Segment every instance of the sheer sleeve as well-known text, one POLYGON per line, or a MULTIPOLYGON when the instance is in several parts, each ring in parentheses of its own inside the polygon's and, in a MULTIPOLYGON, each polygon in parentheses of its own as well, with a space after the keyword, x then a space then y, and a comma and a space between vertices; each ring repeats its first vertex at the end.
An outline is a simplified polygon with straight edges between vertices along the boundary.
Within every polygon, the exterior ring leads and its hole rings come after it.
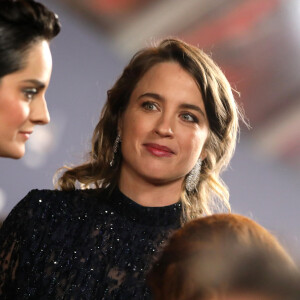
POLYGON ((32 215, 32 208, 30 208, 30 203, 31 193, 29 193, 23 200, 19 202, 15 208, 13 209, 4 222, 0 230, 0 298, 2 299, 3 294, 7 296, 9 291, 13 289, 14 282, 16 273, 19 267, 20 250, 25 246, 26 248, 26 233, 29 226, 32 215))

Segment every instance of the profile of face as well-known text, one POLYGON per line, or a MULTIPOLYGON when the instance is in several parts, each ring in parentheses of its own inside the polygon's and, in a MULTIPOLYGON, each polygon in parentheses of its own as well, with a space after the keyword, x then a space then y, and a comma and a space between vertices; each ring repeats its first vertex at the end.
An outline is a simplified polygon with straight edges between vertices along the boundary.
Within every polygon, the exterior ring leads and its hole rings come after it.
POLYGON ((24 60, 25 64, 23 68, 17 71, 4 76, 0 80, 0 156, 13 158, 17 159, 22 157, 25 152, 25 143, 33 132, 35 125, 43 125, 48 123, 50 119, 45 98, 45 93, 49 84, 52 68, 52 58, 48 42, 44 40, 34 43, 25 53, 24 60))
POLYGON ((186 174, 190 172, 199 158, 204 159, 205 155, 204 145, 209 134, 209 127, 204 104, 200 90, 194 78, 176 62, 163 62, 155 65, 149 69, 139 81, 132 92, 128 105, 119 122, 119 131, 122 141, 122 155, 121 178, 133 178, 137 181, 142 179, 155 184, 162 184, 176 181, 181 184, 186 174))

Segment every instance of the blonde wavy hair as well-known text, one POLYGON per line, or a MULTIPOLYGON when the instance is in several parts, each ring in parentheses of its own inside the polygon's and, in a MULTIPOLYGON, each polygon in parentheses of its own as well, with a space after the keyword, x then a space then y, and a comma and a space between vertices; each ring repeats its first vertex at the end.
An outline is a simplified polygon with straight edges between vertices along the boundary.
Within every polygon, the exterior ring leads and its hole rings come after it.
POLYGON ((230 210, 228 189, 220 177, 220 173, 226 168, 234 152, 239 128, 238 119, 242 115, 234 98, 231 87, 223 73, 208 55, 198 48, 175 38, 169 38, 161 41, 158 45, 146 48, 136 53, 112 88, 107 93, 107 100, 100 115, 100 119, 94 131, 92 139, 92 148, 87 162, 72 168, 64 166, 64 172, 57 182, 56 187, 65 190, 75 189, 77 183, 86 188, 94 187, 99 188, 115 187, 118 183, 122 156, 120 152, 116 154, 114 167, 109 166, 113 156, 113 145, 117 135, 118 125, 118 120, 127 107, 131 95, 137 83, 150 68, 159 63, 166 62, 176 62, 194 78, 200 89, 208 118, 210 131, 205 146, 207 157, 203 160, 200 178, 196 190, 192 192, 187 192, 184 179, 182 190, 181 199, 183 210, 182 220, 184 222, 203 215, 210 214, 217 200, 223 206, 230 210))

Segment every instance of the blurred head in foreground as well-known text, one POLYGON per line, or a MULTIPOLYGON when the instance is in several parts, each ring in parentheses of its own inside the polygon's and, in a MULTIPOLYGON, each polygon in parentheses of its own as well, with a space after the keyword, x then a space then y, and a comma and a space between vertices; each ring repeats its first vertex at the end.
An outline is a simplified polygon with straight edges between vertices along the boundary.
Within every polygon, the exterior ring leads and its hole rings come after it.
POLYGON ((154 300, 203 300, 293 300, 300 299, 299 274, 293 261, 273 235, 255 222, 243 216, 232 214, 219 214, 191 221, 173 235, 165 249, 148 276, 148 282, 154 295, 154 300))

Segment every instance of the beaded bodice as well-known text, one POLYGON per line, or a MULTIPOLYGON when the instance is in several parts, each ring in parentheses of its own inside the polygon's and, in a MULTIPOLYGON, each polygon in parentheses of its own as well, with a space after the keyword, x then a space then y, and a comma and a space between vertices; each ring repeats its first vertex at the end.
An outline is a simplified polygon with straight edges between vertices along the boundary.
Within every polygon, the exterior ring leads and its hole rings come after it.
POLYGON ((181 205, 177 203, 166 207, 144 207, 137 204, 116 189, 111 193, 107 190, 67 191, 33 190, 15 207, 5 221, 0 232, 0 298, 7 299, 150 299, 150 293, 145 283, 145 278, 153 260, 173 230, 180 226, 181 205))

